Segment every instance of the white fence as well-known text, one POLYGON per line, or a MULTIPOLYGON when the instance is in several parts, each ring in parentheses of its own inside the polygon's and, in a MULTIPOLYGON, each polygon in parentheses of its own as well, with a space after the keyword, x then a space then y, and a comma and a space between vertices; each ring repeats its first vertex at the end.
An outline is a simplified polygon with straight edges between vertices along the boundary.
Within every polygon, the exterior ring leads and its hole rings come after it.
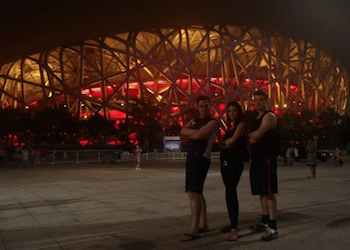
MULTIPOLYGON (((129 154, 128 152, 124 152, 120 154, 117 150, 56 150, 52 151, 49 151, 49 157, 47 157, 46 162, 51 164, 58 163, 69 163, 92 162, 96 162, 100 163, 105 162, 128 162, 134 160, 134 154, 129 154)), ((144 153, 141 155, 141 159, 146 161, 159 160, 182 160, 186 159, 187 152, 175 152, 173 153, 144 153)), ((213 152, 211 159, 219 159, 219 152, 213 152)))

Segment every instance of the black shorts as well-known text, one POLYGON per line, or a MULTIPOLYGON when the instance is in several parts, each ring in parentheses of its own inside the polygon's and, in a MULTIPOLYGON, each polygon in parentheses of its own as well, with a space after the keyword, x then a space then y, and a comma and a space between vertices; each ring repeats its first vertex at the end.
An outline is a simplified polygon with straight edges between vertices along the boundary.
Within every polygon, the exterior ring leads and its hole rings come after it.
POLYGON ((203 192, 203 188, 204 184, 210 164, 211 160, 207 158, 202 156, 197 155, 193 155, 191 156, 187 156, 186 163, 186 192, 192 192, 200 194, 204 193, 203 192))
POLYGON ((277 157, 270 157, 263 159, 252 159, 250 171, 250 175, 251 191, 253 195, 263 195, 274 194, 278 193, 277 174, 277 157))

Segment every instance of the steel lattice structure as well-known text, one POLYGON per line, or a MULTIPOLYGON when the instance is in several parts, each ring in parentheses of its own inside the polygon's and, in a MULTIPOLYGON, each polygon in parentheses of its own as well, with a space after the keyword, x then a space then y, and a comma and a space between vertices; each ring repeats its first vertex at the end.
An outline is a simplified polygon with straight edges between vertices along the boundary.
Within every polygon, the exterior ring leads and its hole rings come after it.
POLYGON ((255 27, 223 26, 191 26, 180 29, 151 29, 102 37, 85 41, 81 43, 56 47, 34 55, 24 57, 2 67, 0 77, 0 94, 3 105, 18 107, 64 106, 84 119, 90 115, 98 112, 110 119, 122 119, 126 117, 134 98, 155 98, 162 109, 165 123, 181 122, 183 112, 194 105, 197 96, 203 94, 210 96, 213 101, 214 111, 217 117, 224 118, 224 105, 231 100, 238 100, 246 110, 251 107, 251 96, 255 89, 262 89, 268 92, 272 106, 278 111, 289 109, 297 111, 306 108, 317 111, 330 107, 341 114, 345 109, 347 104, 349 84, 347 73, 341 65, 327 54, 306 41, 291 39, 273 31, 263 31, 255 27))

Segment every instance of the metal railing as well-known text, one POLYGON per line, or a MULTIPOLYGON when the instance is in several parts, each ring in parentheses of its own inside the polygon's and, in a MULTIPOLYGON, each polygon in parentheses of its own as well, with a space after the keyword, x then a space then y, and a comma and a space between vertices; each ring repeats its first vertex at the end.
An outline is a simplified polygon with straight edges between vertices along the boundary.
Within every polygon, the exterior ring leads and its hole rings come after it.
MULTIPOLYGON (((123 159, 121 159, 122 155, 116 150, 55 150, 53 151, 49 151, 49 162, 53 164, 56 163, 69 163, 92 162, 96 162, 100 163, 105 162, 119 162, 123 159)), ((124 161, 129 161, 129 159, 124 159, 124 161)), ((124 156, 125 158, 125 153, 124 156)))
MULTIPOLYGON (((127 152, 120 153, 119 151, 115 150, 56 150, 52 151, 49 151, 49 155, 44 162, 53 164, 58 163, 70 163, 93 162, 102 163, 125 162, 134 161, 134 155, 127 152)), ((141 159, 146 161, 161 160, 186 160, 187 152, 161 153, 151 153, 144 153, 141 155, 141 159)), ((219 159, 220 153, 218 152, 212 152, 211 159, 219 159)))

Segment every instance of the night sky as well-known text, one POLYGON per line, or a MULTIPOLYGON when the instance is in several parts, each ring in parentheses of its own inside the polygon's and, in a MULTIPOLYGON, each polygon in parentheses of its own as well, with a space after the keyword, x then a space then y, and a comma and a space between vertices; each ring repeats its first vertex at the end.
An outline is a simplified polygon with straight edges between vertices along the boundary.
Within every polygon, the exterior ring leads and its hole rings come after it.
POLYGON ((309 42, 318 46, 340 61, 350 71, 350 0, 274 0, 184 0, 145 0, 141 1, 129 0, 103 0, 91 1, 69 0, 9 0, 0 4, 0 65, 14 60, 26 55, 34 54, 55 46, 82 41, 91 38, 145 28, 161 27, 179 27, 191 24, 226 24, 249 25, 266 28, 273 28, 293 38, 304 38, 309 42))

